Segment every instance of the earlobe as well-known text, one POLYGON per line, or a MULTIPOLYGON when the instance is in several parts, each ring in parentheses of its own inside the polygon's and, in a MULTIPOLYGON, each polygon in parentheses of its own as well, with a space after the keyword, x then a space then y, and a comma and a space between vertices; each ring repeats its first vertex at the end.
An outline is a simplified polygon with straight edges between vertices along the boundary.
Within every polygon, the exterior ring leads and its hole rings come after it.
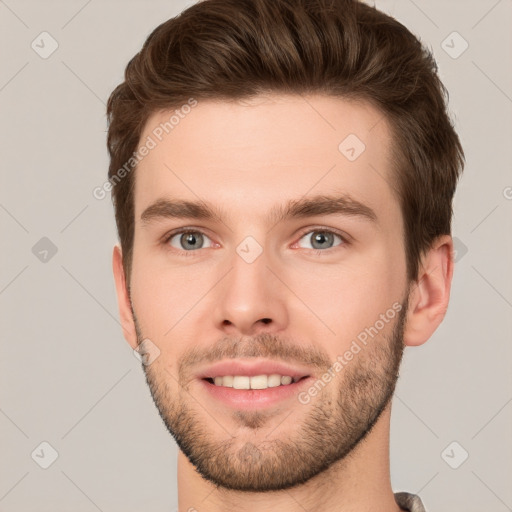
POLYGON ((430 338, 442 321, 448 308, 453 270, 453 242, 451 236, 443 235, 437 239, 421 261, 418 279, 412 286, 410 291, 406 325, 404 335, 404 344, 410 346, 417 346, 423 344, 430 338))
POLYGON ((113 271, 115 282, 118 305, 121 324, 123 331, 123 335, 133 349, 137 348, 137 338, 134 320, 132 313, 129 294, 127 289, 125 275, 122 260, 122 252, 120 247, 117 243, 113 250, 113 271))

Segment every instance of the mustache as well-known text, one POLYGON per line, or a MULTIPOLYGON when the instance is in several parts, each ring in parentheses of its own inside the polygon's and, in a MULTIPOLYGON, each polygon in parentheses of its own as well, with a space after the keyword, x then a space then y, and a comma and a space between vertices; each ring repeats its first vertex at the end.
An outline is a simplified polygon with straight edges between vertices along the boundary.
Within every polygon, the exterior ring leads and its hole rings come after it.
POLYGON ((288 362, 294 362, 309 366, 321 371, 326 371, 332 364, 327 354, 317 346, 298 346, 294 341, 289 341, 270 333, 262 333, 252 337, 241 337, 237 338, 227 337, 221 339, 211 347, 204 349, 196 347, 189 349, 181 358, 178 365, 179 378, 185 378, 189 369, 199 364, 212 363, 225 359, 248 358, 266 358, 288 362))

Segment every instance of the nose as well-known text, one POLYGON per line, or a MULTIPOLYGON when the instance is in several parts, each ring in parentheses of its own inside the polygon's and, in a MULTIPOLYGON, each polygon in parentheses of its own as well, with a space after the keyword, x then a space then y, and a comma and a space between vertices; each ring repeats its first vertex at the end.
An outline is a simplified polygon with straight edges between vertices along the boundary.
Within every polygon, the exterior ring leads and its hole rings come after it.
POLYGON ((264 252, 254 261, 249 263, 236 253, 232 259, 232 268, 219 285, 218 293, 216 297, 217 303, 215 318, 217 326, 226 334, 235 335, 255 335, 261 332, 277 332, 285 328, 288 318, 286 306, 286 289, 280 280, 276 278, 276 270, 269 268, 269 259, 264 252))

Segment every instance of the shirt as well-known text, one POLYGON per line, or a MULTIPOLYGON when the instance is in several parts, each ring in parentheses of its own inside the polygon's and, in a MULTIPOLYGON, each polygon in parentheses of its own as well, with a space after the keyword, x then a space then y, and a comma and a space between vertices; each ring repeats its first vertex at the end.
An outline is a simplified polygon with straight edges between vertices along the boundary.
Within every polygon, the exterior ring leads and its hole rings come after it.
POLYGON ((419 496, 405 492, 397 492, 399 493, 394 493, 395 501, 404 511, 409 512, 426 512, 423 504, 419 496))

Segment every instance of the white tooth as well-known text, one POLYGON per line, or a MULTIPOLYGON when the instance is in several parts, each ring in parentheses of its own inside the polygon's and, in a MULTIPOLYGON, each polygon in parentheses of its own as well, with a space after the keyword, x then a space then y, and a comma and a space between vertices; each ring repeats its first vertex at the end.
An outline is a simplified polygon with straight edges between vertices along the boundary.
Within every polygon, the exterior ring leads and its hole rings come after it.
POLYGON ((281 383, 281 376, 277 374, 273 374, 268 376, 268 381, 267 383, 268 387, 276 387, 280 385, 281 383))
POLYGON ((250 389, 250 377, 248 376, 234 376, 233 383, 233 388, 238 389, 250 389))
POLYGON ((286 385, 290 384, 292 381, 292 377, 288 376, 282 376, 281 379, 281 384, 286 385))
POLYGON ((233 383, 234 377, 232 376, 224 376, 223 379, 223 386, 228 387, 233 387, 233 383))
POLYGON ((222 386, 223 384, 223 378, 222 376, 218 376, 214 378, 214 384, 217 386, 222 386))
POLYGON ((257 375, 259 376, 254 376, 250 377, 250 385, 251 389, 266 389, 267 387, 267 376, 265 375, 257 375))

